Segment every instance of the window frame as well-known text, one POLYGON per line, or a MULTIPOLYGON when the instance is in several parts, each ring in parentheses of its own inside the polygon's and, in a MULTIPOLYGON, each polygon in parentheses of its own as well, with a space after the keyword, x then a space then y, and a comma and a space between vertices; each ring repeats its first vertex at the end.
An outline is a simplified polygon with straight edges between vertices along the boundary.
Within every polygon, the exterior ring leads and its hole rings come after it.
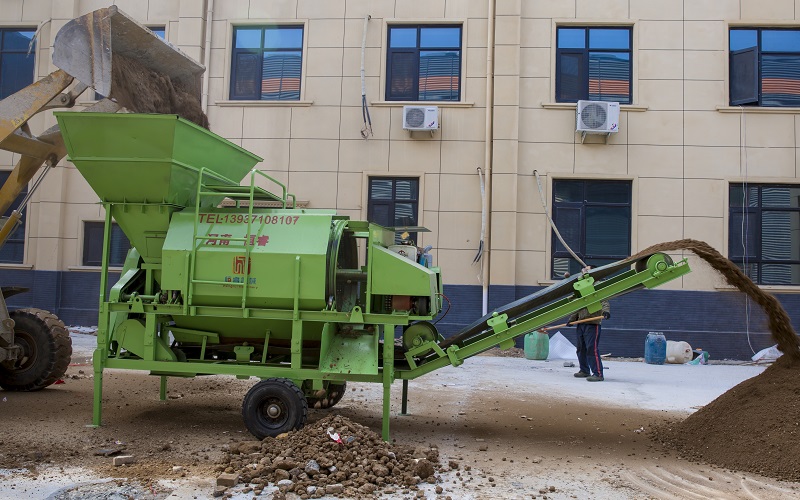
POLYGON ((466 59, 465 54, 466 50, 464 45, 465 39, 466 22, 459 21, 430 23, 418 22, 411 22, 399 20, 387 20, 385 25, 386 29, 384 38, 386 46, 383 62, 385 70, 385 79, 383 87, 383 97, 385 102, 393 103, 397 102, 434 103, 463 103, 465 96, 465 75, 466 59), (419 100, 419 85, 420 51, 437 51, 448 51, 457 50, 459 54, 459 65, 457 99, 445 100, 419 100), (391 58, 394 53, 415 53, 415 63, 414 82, 413 86, 416 90, 416 98, 409 98, 405 96, 396 97, 390 96, 390 91, 393 74, 391 58), (420 48, 422 28, 459 28, 459 48, 450 47, 420 48), (391 32, 393 28, 407 29, 416 28, 416 47, 404 47, 392 49, 391 44, 391 32))
MULTIPOLYGON (((422 187, 422 179, 417 176, 398 176, 366 175, 366 218, 368 222, 379 224, 373 221, 373 212, 375 204, 372 197, 373 189, 373 180, 388 180, 392 181, 392 196, 391 200, 380 199, 378 205, 385 205, 390 207, 389 219, 394 221, 395 215, 395 205, 398 203, 411 203, 414 207, 415 216, 416 222, 415 226, 420 226, 420 222, 422 203, 421 197, 422 187), (404 199, 399 199, 396 197, 397 181, 410 181, 408 180, 416 181, 416 191, 414 200, 404 199)), ((418 232, 409 233, 409 238, 419 246, 420 244, 418 232)), ((399 232, 395 233, 395 242, 398 243, 399 232)))
MULTIPOLYGON (((4 46, 4 36, 6 32, 15 32, 26 31, 36 33, 36 27, 23 27, 11 25, 9 26, 4 26, 0 25, 0 64, 2 64, 3 55, 7 53, 14 53, 18 54, 27 52, 27 48, 23 49, 18 49, 6 50, 4 46)), ((38 68, 38 40, 34 40, 34 44, 29 56, 33 58, 33 63, 30 82, 22 86, 17 91, 26 86, 31 84, 36 80, 38 68)), ((9 96, 4 96, 0 95, 0 99, 9 96)), ((11 95, 15 92, 13 92, 8 95, 11 95)))
POLYGON ((791 31, 800 33, 800 26, 796 25, 771 25, 732 24, 728 26, 728 42, 727 46, 728 54, 727 64, 728 92, 728 106, 746 106, 765 108, 789 108, 800 107, 800 105, 763 105, 763 55, 795 55, 800 61, 800 46, 796 52, 776 51, 763 51, 762 46, 762 35, 764 31, 791 31), (755 99, 750 98, 734 99, 733 91, 734 79, 732 78, 733 58, 755 48, 756 71, 754 76, 755 82, 755 99), (756 46, 741 49, 731 50, 731 32, 736 31, 745 31, 747 30, 756 31, 756 46))
POLYGON ((800 184, 760 182, 755 183, 747 182, 730 182, 728 186, 728 239, 727 243, 728 259, 741 268, 746 275, 752 279, 752 272, 743 266, 757 266, 757 279, 752 280, 759 286, 800 286, 800 280, 796 283, 764 283, 762 265, 767 264, 800 265, 800 256, 796 259, 764 259, 762 252, 763 241, 762 212, 773 212, 800 213, 800 205, 796 207, 763 207, 763 188, 789 188, 800 189, 800 184), (752 218, 747 224, 754 223, 757 227, 748 226, 748 235, 753 234, 755 238, 754 244, 755 248, 745 250, 742 245, 742 256, 734 255, 734 239, 741 246, 741 226, 734 227, 735 216, 742 214, 742 221, 752 218), (745 203, 738 206, 733 205, 733 191, 736 187, 757 189, 757 204, 754 208, 745 203))
MULTIPOLYGON (((246 21, 229 23, 228 39, 231 43, 230 49, 226 51, 227 64, 226 79, 226 96, 227 102, 240 104, 244 102, 255 103, 277 103, 294 104, 303 103, 305 90, 306 66, 308 55, 307 41, 308 37, 308 23, 303 20, 291 20, 287 21, 271 22, 246 21), (252 96, 244 96, 238 97, 234 95, 237 68, 236 57, 239 53, 257 53, 261 55, 262 68, 259 82, 263 81, 263 56, 265 52, 291 52, 299 50, 301 54, 298 99, 262 99, 260 91, 257 99, 252 96), (268 49, 264 48, 266 29, 298 29, 302 31, 300 48, 280 48, 268 49), (261 29, 261 38, 260 49, 248 48, 236 49, 236 34, 238 29, 261 29)), ((261 88, 261 83, 256 88, 261 88)))
MULTIPOLYGON (((105 221, 84 220, 82 225, 83 233, 83 246, 81 250, 81 265, 84 267, 93 267, 98 268, 102 266, 102 254, 104 241, 105 221), (99 250, 99 258, 94 259, 90 252, 96 253, 99 250), (94 247, 99 245, 99 249, 94 247)), ((111 239, 110 243, 113 247, 115 236, 121 236, 129 242, 125 254, 121 261, 112 261, 113 255, 109 254, 109 267, 123 267, 128 252, 132 246, 130 241, 116 222, 112 222, 111 239)))
POLYGON ((583 84, 580 100, 589 100, 589 52, 604 52, 625 53, 629 54, 629 70, 628 85, 629 97, 628 102, 616 101, 625 106, 634 105, 636 96, 635 87, 637 66, 633 63, 636 59, 637 49, 634 45, 635 35, 635 25, 630 22, 611 22, 600 24, 596 24, 592 22, 577 22, 572 20, 564 22, 554 20, 553 24, 552 45, 554 49, 552 65, 554 73, 553 78, 553 99, 556 104, 576 104, 577 101, 565 100, 560 97, 562 78, 560 68, 562 54, 580 54, 584 59, 581 69, 583 84), (590 49, 589 44, 590 30, 628 30, 628 49, 590 49), (584 48, 559 48, 559 29, 581 29, 585 30, 584 39, 584 48))
MULTIPOLYGON (((634 181, 630 179, 561 178, 553 178, 550 186, 551 190, 550 205, 553 221, 558 227, 558 218, 557 209, 580 209, 580 248, 571 249, 589 265, 594 265, 591 261, 604 260, 621 260, 627 258, 631 253, 634 230, 634 216, 633 203, 634 181), (625 255, 586 255, 587 227, 586 206, 591 207, 627 207, 628 225, 627 250, 625 255), (627 201, 623 203, 617 202, 588 201, 586 194, 592 185, 609 183, 626 184, 628 189, 627 196, 627 201), (582 202, 561 202, 557 205, 555 197, 558 183, 582 183, 583 197, 582 202)), ((575 259, 565 250, 556 250, 560 242, 551 227, 548 235, 550 236, 549 275, 551 280, 560 280, 564 278, 555 274, 555 259, 560 258, 575 259)))

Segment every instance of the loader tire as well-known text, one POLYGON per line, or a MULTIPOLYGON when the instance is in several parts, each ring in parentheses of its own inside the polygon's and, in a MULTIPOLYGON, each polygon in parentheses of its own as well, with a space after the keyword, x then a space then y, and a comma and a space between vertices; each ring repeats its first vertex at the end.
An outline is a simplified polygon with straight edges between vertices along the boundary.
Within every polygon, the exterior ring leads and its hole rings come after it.
POLYGON ((307 397, 307 403, 309 408, 320 409, 327 409, 332 407, 338 403, 343 397, 346 392, 346 381, 344 381, 339 384, 335 384, 331 383, 328 387, 327 394, 323 398, 313 397, 307 397))
POLYGON ((284 433, 302 428, 307 420, 308 408, 305 396, 300 388, 290 380, 281 378, 271 378, 262 381, 253 386, 246 395, 243 402, 242 411, 243 418, 246 428, 257 438, 274 437, 284 433))
POLYGON ((38 309, 31 308, 12 311, 9 316, 14 320, 15 345, 22 347, 22 355, 11 369, 5 365, 0 365, 0 387, 8 391, 35 391, 43 389, 63 377, 70 362, 72 346, 68 331, 63 322, 50 312, 38 309))

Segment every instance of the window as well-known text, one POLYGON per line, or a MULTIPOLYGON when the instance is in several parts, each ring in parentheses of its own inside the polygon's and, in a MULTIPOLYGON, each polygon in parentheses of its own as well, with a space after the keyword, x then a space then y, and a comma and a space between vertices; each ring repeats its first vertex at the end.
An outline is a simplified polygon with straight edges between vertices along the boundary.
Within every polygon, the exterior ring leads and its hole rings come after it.
MULTIPOLYGON (((587 264, 595 267, 605 265, 630 256, 631 223, 631 181, 559 180, 553 180, 553 219, 561 235, 572 250, 587 264)), ((552 279, 561 279, 566 271, 572 274, 579 272, 581 267, 553 233, 552 238, 552 279)))
POLYGON ((420 26, 402 25, 389 27, 387 61, 386 100, 415 101, 460 101, 461 48, 462 26, 420 26))
POLYGON ((35 72, 35 50, 28 52, 30 44, 34 34, 34 30, 11 29, 0 29, 0 100, 33 83, 35 72))
POLYGON ((800 29, 771 29, 738 28, 730 30, 730 105, 753 105, 769 107, 792 106, 800 106, 800 29))
MULTIPOLYGON (((83 266, 102 266, 102 257, 104 237, 104 222, 90 222, 86 221, 84 227, 83 266)), ((110 251, 109 258, 109 266, 120 267, 123 265, 128 252, 131 247, 129 240, 116 223, 112 223, 110 251)))
POLYGON ((628 27, 559 27, 557 32, 556 77, 556 102, 575 102, 579 100, 612 101, 628 104, 632 103, 631 87, 632 83, 632 30, 628 27))
MULTIPOLYGON (((369 178, 368 221, 387 227, 413 227, 418 225, 418 206, 419 180, 415 178, 369 178)), ((401 235, 402 231, 398 231, 394 240, 398 243, 402 240, 401 235)), ((415 242, 417 241, 417 233, 409 233, 409 238, 415 242)))
POLYGON ((756 184, 731 184, 729 194, 730 215, 729 220, 729 258, 743 270, 755 283, 763 285, 800 285, 800 185, 756 184))
MULTIPOLYGON (((24 211, 18 226, 0 249, 0 263, 4 263, 19 264, 23 263, 24 257, 25 225, 27 219, 24 211)), ((13 210, 17 209, 27 193, 27 186, 25 186, 6 212, 1 216, 8 217, 13 210)), ((11 171, 2 171, 0 174, 0 187, 4 184, 10 175, 11 171)))
POLYGON ((234 28, 230 98, 234 100, 300 100, 300 93, 302 62, 303 26, 287 25, 262 27, 248 26, 234 28))

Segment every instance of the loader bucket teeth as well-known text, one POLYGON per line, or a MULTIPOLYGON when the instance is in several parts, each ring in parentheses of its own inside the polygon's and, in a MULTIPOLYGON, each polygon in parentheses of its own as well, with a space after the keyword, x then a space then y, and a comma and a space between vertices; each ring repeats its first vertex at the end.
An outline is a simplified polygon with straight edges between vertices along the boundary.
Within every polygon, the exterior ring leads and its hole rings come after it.
POLYGON ((190 58, 121 11, 115 6, 97 10, 68 22, 56 35, 53 50, 53 64, 105 96, 111 95, 114 84, 112 69, 115 57, 120 55, 135 60, 143 66, 166 76, 200 99, 200 76, 205 68, 190 58))

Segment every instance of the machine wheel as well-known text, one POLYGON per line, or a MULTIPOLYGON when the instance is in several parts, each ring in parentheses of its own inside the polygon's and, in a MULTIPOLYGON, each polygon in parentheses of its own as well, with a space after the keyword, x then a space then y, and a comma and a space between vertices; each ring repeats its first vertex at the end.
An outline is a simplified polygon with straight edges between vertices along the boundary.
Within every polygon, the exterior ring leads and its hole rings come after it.
POLYGON ((63 322, 50 312, 34 308, 17 310, 10 313, 10 317, 14 320, 15 344, 22 348, 22 357, 17 360, 13 368, 9 368, 5 365, 0 365, 0 387, 9 391, 36 391, 51 385, 63 376, 70 362, 72 351, 71 339, 63 322))
POLYGON ((253 386, 248 392, 243 401, 242 412, 245 425, 250 433, 259 439, 269 436, 274 437, 280 434, 304 427, 307 418, 308 406, 304 394, 291 380, 279 378, 271 378, 262 381, 253 386))
POLYGON ((344 381, 339 384, 335 384, 333 383, 329 384, 326 394, 322 398, 316 397, 306 397, 308 407, 318 409, 325 409, 333 407, 336 404, 342 399, 346 392, 346 381, 344 381))

